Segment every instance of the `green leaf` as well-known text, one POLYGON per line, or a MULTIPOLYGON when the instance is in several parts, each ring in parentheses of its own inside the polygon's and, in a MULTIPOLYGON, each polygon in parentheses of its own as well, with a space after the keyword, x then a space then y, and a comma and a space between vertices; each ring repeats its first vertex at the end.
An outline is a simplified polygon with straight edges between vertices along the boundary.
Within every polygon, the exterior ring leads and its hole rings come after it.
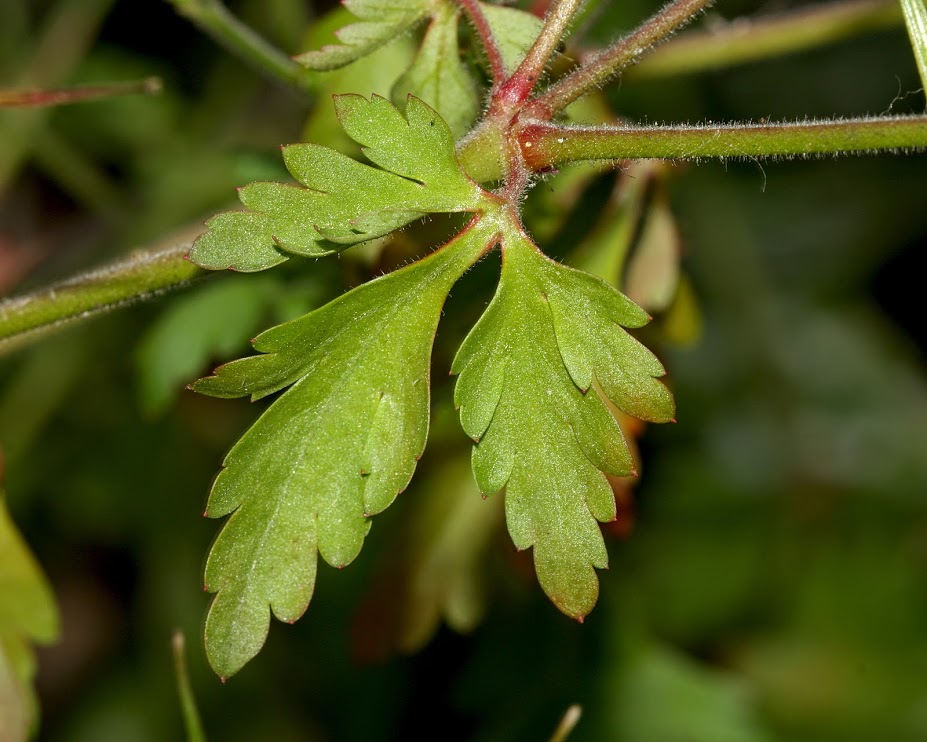
POLYGON ((202 372, 211 359, 222 358, 242 349, 259 328, 258 324, 267 307, 273 283, 253 277, 231 277, 204 287, 199 291, 177 298, 150 327, 141 341, 136 355, 142 405, 149 414, 160 414, 168 407, 178 392, 197 374, 202 372))
POLYGON ((580 619, 593 609, 599 586, 594 569, 607 567, 607 553, 596 521, 611 521, 616 515, 613 493, 603 473, 623 476, 633 473, 632 458, 619 427, 599 395, 599 391, 623 411, 647 420, 666 421, 673 417, 673 398, 656 378, 665 372, 655 357, 621 328, 645 325, 648 316, 603 280, 549 261, 517 228, 505 229, 502 276, 496 296, 459 351, 452 368, 459 375, 455 395, 463 428, 474 439, 473 470, 482 493, 490 495, 505 487, 506 516, 511 537, 519 550, 532 547, 539 580, 546 593, 564 613, 580 619))
POLYGON ((347 25, 334 33, 340 44, 328 45, 319 50, 306 52, 295 57, 296 61, 313 70, 333 70, 344 66, 371 53, 391 40, 401 36, 428 15, 430 3, 425 0, 343 0, 343 5, 360 21, 347 25))
POLYGON ((443 616, 450 628, 463 633, 472 631, 482 619, 486 601, 485 573, 482 568, 486 550, 503 518, 499 503, 483 500, 469 473, 467 460, 457 457, 448 461, 431 477, 422 483, 422 502, 416 514, 407 554, 408 574, 407 602, 403 614, 399 644, 402 651, 411 652, 421 649, 436 631, 443 616))
POLYGON ((364 154, 376 167, 364 164, 331 149, 312 144, 297 144, 283 148, 285 166, 304 187, 266 182, 253 183, 240 190, 240 198, 248 211, 223 213, 207 221, 208 231, 198 238, 190 252, 190 259, 207 269, 263 270, 286 260, 289 255, 320 257, 387 234, 429 213, 476 211, 483 200, 482 190, 462 172, 457 163, 453 137, 447 125, 429 105, 410 97, 404 117, 388 100, 378 96, 343 95, 335 98, 337 114, 346 132, 364 147, 364 154))
POLYGON ((677 292, 680 276, 681 237, 665 193, 661 189, 655 195, 647 210, 638 243, 627 264, 624 281, 624 290, 630 298, 646 310, 655 313, 667 310, 677 292))
POLYGON ((458 23, 461 13, 450 5, 442 3, 437 5, 416 58, 410 68, 397 82, 392 94, 393 100, 401 106, 409 94, 421 99, 438 111, 447 122, 455 137, 462 137, 469 129, 480 111, 480 101, 475 82, 461 60, 458 43, 458 23))
POLYGON ((512 75, 537 38, 543 26, 543 20, 523 10, 481 2, 479 4, 493 33, 507 73, 512 75))
POLYGON ((25 742, 34 726, 36 718, 36 702, 34 693, 31 688, 31 683, 35 670, 34 654, 28 642, 18 637, 0 637, 0 740, 7 742, 25 742))
POLYGON ((615 186, 608 207, 597 221, 596 229, 571 253, 569 261, 572 266, 598 276, 616 287, 621 287, 626 262, 639 229, 651 176, 652 165, 647 162, 635 162, 630 165, 627 173, 622 173, 615 186))
POLYGON ((650 642, 629 661, 619 666, 624 669, 612 705, 612 727, 622 739, 648 740, 654 742, 674 742, 678 740, 711 740, 715 742, 768 742, 771 738, 764 729, 751 697, 751 688, 743 677, 697 662, 665 645, 650 642))
POLYGON ((3 491, 0 490, 0 698, 0 740, 15 742, 26 739, 37 719, 37 705, 31 684, 35 671, 35 661, 31 642, 49 643, 57 638, 59 631, 59 619, 52 591, 45 577, 11 519, 6 506, 3 491))
POLYGON ((454 241, 419 262, 361 286, 311 314, 262 333, 253 343, 261 355, 234 361, 194 384, 194 390, 220 397, 243 396, 261 397, 292 384, 230 451, 211 493, 207 514, 213 518, 233 513, 214 545, 206 567, 206 589, 218 593, 209 612, 206 629, 207 652, 212 666, 222 677, 233 674, 258 652, 266 637, 271 609, 280 620, 294 622, 306 609, 315 583, 317 550, 328 563, 340 567, 354 560, 370 527, 369 516, 384 510, 408 483, 425 443, 428 425, 430 350, 443 301, 454 282, 493 243, 494 226, 474 220, 454 241))
POLYGON ((59 629, 57 612, 51 588, 37 563, 16 529, 7 510, 2 490, 0 490, 0 595, 5 596, 0 602, 0 636, 20 635, 42 643, 49 643, 57 637, 59 629))

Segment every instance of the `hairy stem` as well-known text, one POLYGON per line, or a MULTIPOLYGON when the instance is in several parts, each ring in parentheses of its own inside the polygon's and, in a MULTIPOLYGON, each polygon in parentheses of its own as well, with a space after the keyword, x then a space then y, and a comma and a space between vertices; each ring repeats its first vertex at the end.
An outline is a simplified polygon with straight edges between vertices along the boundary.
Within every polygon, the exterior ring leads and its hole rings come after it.
POLYGON ((699 13, 712 4, 713 0, 675 0, 645 22, 631 33, 595 55, 585 64, 553 85, 530 104, 526 113, 533 118, 547 120, 583 95, 601 86, 635 61, 653 45, 662 41, 689 22, 699 13))
POLYGON ((244 60, 259 70, 305 93, 310 93, 305 69, 230 13, 220 0, 168 0, 180 14, 186 17, 230 53, 244 60))
POLYGON ((546 16, 544 25, 534 43, 517 69, 500 89, 495 98, 506 108, 521 104, 530 96, 555 50, 565 36, 569 24, 582 4, 582 0, 555 0, 546 16))
POLYGON ((587 160, 680 159, 797 156, 927 148, 927 116, 899 116, 795 123, 641 127, 564 127, 541 123, 528 125, 522 129, 521 140, 526 163, 534 170, 544 170, 566 162, 587 160))
POLYGON ((675 38, 656 49, 625 74, 630 78, 660 77, 718 69, 818 47, 864 33, 896 26, 902 22, 902 13, 896 0, 857 0, 852 2, 835 2, 820 6, 811 6, 779 15, 755 18, 740 18, 708 31, 694 31, 675 38))
POLYGON ((189 284, 191 280, 208 273, 184 258, 191 244, 187 244, 165 250, 134 255, 122 261, 31 294, 0 301, 0 351, 10 350, 68 322, 88 317, 189 284))
POLYGON ((494 86, 501 85, 505 79, 505 69, 503 59, 494 35, 490 26, 477 0, 457 0, 473 25, 482 45, 488 61, 494 86))

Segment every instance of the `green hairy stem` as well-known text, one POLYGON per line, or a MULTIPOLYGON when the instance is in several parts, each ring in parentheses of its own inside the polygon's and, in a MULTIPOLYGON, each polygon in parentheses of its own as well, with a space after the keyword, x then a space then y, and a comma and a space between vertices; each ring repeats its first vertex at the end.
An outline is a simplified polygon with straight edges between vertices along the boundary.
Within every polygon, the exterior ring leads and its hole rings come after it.
POLYGON ((85 318, 159 294, 171 289, 182 287, 208 273, 184 258, 190 248, 188 244, 164 250, 137 253, 124 260, 33 293, 0 301, 0 352, 10 350, 66 323, 85 318))

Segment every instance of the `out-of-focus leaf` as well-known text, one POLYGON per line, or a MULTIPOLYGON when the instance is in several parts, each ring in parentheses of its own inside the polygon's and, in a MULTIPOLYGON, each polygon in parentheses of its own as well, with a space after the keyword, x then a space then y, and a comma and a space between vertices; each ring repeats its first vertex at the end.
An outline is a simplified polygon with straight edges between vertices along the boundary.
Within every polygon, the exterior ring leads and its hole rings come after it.
POLYGON ((431 639, 442 621, 459 633, 469 633, 481 622, 487 603, 486 567, 488 546, 497 534, 504 518, 501 498, 482 499, 469 469, 469 456, 452 455, 433 466, 429 472, 415 480, 405 499, 402 515, 403 526, 391 530, 382 563, 355 620, 353 631, 355 656, 364 661, 382 660, 397 651, 411 653, 419 650, 431 639))
POLYGON ((41 643, 52 642, 58 635, 58 616, 50 586, 16 529, 6 508, 3 493, 0 489, 0 595, 4 596, 0 604, 0 636, 20 635, 41 643))
POLYGON ((639 649, 622 670, 622 680, 613 707, 613 721, 616 738, 652 742, 765 742, 771 739, 755 715, 748 686, 735 676, 700 664, 665 646, 650 644, 639 649))
POLYGON ((150 327, 142 339, 136 355, 142 406, 150 414, 158 414, 164 411, 181 389, 206 367, 210 360, 228 356, 243 349, 258 329, 261 318, 267 306, 274 283, 261 277, 230 277, 225 280, 208 285, 193 293, 177 298, 150 327))
POLYGON ((679 279, 679 261, 681 249, 681 239, 674 218, 663 190, 659 188, 654 195, 646 214, 638 243, 628 262, 624 282, 624 291, 634 301, 649 312, 662 312, 668 308, 676 292, 679 279))
POLYGON ((644 209, 645 198, 651 178, 651 167, 646 163, 635 163, 619 178, 611 197, 609 207, 595 230, 570 256, 570 265, 598 276, 616 287, 620 287, 626 261, 639 227, 644 209))
POLYGON ((23 357, 14 374, 10 375, 0 397, 0 428, 3 432, 3 452, 6 460, 13 467, 30 448, 53 416, 56 409, 79 382, 80 374, 93 354, 83 336, 79 333, 63 335, 29 350, 23 357))
POLYGON ((48 643, 56 639, 59 631, 57 610, 50 586, 15 527, 6 508, 4 492, 0 488, 0 740, 14 742, 24 741, 37 721, 37 706, 31 684, 36 669, 31 642, 48 643))
POLYGON ((678 345, 691 345, 697 342, 702 336, 702 317, 698 299, 691 281, 683 274, 679 278, 675 295, 669 307, 661 318, 660 325, 662 335, 668 342, 678 345))
POLYGON ((399 643, 403 651, 416 651, 427 643, 443 617, 452 628, 463 633, 473 630, 482 618, 486 600, 482 559, 485 551, 503 517, 499 498, 482 499, 470 473, 468 460, 449 460, 430 478, 421 483, 419 495, 422 501, 417 514, 408 554, 409 571, 407 600, 399 643))
POLYGON ((34 673, 34 656, 28 642, 18 637, 0 635, 0 739, 4 742, 23 742, 30 736, 30 732, 36 721, 36 700, 31 684, 34 673))

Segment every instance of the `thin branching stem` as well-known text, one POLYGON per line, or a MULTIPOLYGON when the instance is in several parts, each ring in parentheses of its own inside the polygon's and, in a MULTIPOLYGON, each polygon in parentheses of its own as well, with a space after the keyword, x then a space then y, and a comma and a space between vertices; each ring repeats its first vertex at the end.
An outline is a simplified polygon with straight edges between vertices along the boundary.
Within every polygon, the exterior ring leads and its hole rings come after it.
POLYGON ((187 244, 168 249, 151 252, 140 252, 122 261, 33 293, 0 301, 0 352, 10 350, 74 320, 82 319, 162 293, 168 290, 182 287, 207 272, 184 258, 192 245, 187 244))
POLYGON ((473 25, 481 43, 489 65, 494 86, 501 85, 505 79, 505 69, 503 59, 494 35, 487 19, 480 6, 478 0, 457 0, 473 25))
POLYGON ((577 704, 573 704, 566 710, 549 742, 565 742, 577 725, 582 715, 582 707, 577 704))
POLYGON ((555 0, 546 16, 544 25, 534 43, 517 69, 500 89, 494 98, 505 108, 516 106, 526 101, 533 91, 550 59, 563 39, 570 23, 582 4, 582 0, 555 0))
POLYGON ((177 629, 172 638, 172 648, 176 681, 186 736, 186 742, 206 742, 206 737, 199 711, 197 707, 187 667, 185 647, 185 635, 177 629))
POLYGON ((159 77, 149 77, 141 80, 53 89, 23 88, 0 90, 0 107, 34 107, 57 106, 90 101, 125 95, 144 94, 149 95, 159 93, 163 86, 159 77))
POLYGON ((712 0, 675 0, 646 21, 631 33, 592 57, 588 62, 553 85, 528 105, 525 115, 542 120, 548 120, 578 98, 604 84, 638 59, 655 44, 666 39, 714 2, 712 0))
POLYGON ((897 0, 856 0, 849 2, 834 2, 819 6, 810 6, 785 13, 755 18, 739 18, 704 31, 691 31, 676 37, 655 49, 624 74, 628 79, 663 77, 719 69, 823 46, 864 33, 897 26, 902 22, 903 16, 897 0))
POLYGON ((589 160, 672 159, 783 157, 883 151, 901 151, 927 148, 927 116, 899 116, 850 119, 818 122, 638 127, 563 127, 550 124, 530 124, 522 129, 521 140, 526 163, 534 170, 544 170, 567 162, 589 160))
MULTIPOLYGON (((42 30, 37 40, 28 51, 20 73, 8 81, 13 85, 25 87, 53 87, 65 82, 93 44, 99 28, 115 0, 60 0, 50 7, 42 30)), ((0 121, 0 193, 11 183, 29 156, 35 141, 34 131, 42 126, 48 114, 48 109, 18 110, 15 116, 4 116, 0 121)))
POLYGON ((304 68, 237 18, 218 0, 169 0, 179 13, 186 17, 205 33, 231 53, 247 62, 260 71, 284 83, 305 93, 310 93, 307 74, 304 68))

